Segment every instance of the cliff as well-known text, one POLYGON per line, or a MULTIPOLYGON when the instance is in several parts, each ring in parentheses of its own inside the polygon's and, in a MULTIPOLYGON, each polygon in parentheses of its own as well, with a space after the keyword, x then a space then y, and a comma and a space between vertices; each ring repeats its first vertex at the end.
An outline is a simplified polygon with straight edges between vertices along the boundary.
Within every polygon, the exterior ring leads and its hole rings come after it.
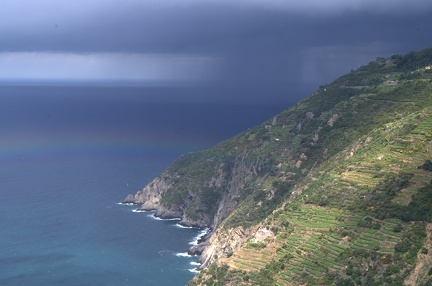
MULTIPOLYGON (((198 152, 184 155, 178 159, 166 170, 133 196, 129 195, 124 202, 130 202, 141 204, 141 210, 156 210, 155 215, 162 218, 181 218, 180 223, 187 226, 208 227, 215 228, 235 209, 239 202, 239 192, 248 181, 257 180, 261 171, 261 165, 260 160, 253 160, 240 152, 229 154, 220 158, 210 152, 198 152)), ((222 144, 216 147, 216 153, 225 153, 227 148, 222 144)))
POLYGON ((221 285, 264 284, 316 284, 341 285, 370 284, 383 285, 427 283, 431 274, 432 258, 427 230, 432 222, 432 195, 431 172, 428 163, 432 156, 432 72, 423 68, 413 70, 412 66, 423 67, 432 63, 432 48, 415 53, 377 60, 352 72, 321 88, 312 95, 259 126, 254 127, 208 150, 182 156, 136 195, 128 196, 127 200, 142 204, 142 209, 155 209, 157 215, 163 217, 182 217, 181 224, 212 227, 213 231, 206 241, 191 251, 202 253, 199 259, 205 269, 189 283, 195 285, 213 282, 221 285))

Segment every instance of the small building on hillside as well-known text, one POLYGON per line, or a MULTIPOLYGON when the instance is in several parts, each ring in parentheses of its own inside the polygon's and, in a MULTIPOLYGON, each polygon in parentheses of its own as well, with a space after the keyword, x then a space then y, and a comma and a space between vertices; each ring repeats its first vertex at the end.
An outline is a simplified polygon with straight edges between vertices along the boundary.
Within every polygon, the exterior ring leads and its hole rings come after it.
POLYGON ((394 86, 398 85, 397 84, 397 81, 390 80, 386 80, 385 83, 385 85, 394 86))

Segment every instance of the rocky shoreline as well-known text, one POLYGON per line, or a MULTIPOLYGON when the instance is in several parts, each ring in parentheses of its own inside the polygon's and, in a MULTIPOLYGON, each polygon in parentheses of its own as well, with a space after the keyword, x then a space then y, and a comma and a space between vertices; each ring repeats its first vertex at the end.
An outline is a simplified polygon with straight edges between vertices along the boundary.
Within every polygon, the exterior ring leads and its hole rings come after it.
POLYGON ((186 227, 206 228, 210 229, 203 236, 199 237, 196 245, 191 246, 188 250, 188 254, 192 256, 200 256, 208 244, 210 238, 213 232, 211 228, 207 225, 198 224, 188 220, 184 219, 183 213, 180 211, 175 211, 159 208, 146 208, 142 202, 138 202, 133 194, 129 194, 122 202, 122 204, 132 204, 141 206, 137 211, 155 211, 154 216, 158 218, 166 220, 173 219, 178 219, 180 220, 179 224, 186 227))

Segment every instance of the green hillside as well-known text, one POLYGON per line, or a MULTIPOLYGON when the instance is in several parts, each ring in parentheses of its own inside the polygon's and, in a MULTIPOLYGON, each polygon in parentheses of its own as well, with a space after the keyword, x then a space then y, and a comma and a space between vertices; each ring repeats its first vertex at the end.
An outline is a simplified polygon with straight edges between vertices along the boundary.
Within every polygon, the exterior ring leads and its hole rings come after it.
POLYGON ((210 226, 214 229, 200 259, 206 267, 188 284, 198 285, 432 285, 432 116, 432 71, 428 68, 432 63, 432 48, 403 55, 397 55, 388 59, 380 58, 322 87, 313 94, 270 120, 218 145, 210 150, 184 155, 168 168, 162 176, 168 188, 160 192, 160 207, 182 213, 183 220, 191 225, 210 226))
POLYGON ((431 162, 432 154, 432 71, 424 68, 432 63, 432 50, 428 49, 417 53, 378 60, 338 79, 279 115, 276 120, 251 129, 233 141, 243 150, 250 149, 268 162, 265 178, 259 184, 249 183, 243 192, 250 193, 224 222, 220 228, 248 227, 257 225, 270 231, 271 235, 258 243, 252 238, 239 249, 217 259, 193 280, 189 285, 300 285, 432 285, 432 184, 431 162))

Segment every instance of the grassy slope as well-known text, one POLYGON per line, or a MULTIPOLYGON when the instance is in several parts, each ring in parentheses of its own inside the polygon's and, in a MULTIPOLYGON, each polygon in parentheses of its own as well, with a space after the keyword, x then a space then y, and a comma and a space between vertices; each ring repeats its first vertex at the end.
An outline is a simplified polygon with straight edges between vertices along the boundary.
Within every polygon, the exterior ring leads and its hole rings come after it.
POLYGON ((251 182, 244 187, 242 203, 223 224, 224 228, 258 225, 272 230, 275 235, 258 248, 249 243, 229 257, 222 258, 195 278, 190 284, 285 285, 304 283, 311 285, 400 285, 404 283, 430 284, 432 254, 428 250, 429 241, 426 236, 426 225, 432 222, 431 206, 432 202, 431 172, 419 167, 432 157, 432 92, 431 73, 424 70, 410 72, 411 65, 422 65, 430 58, 431 50, 419 53, 379 60, 349 74, 322 88, 308 98, 279 115, 276 124, 269 122, 249 130, 230 144, 237 144, 247 140, 254 143, 245 147, 267 161, 265 179, 258 184, 251 182), (388 79, 399 81, 395 87, 382 84, 388 79), (420 266, 412 276, 416 263, 420 266))

